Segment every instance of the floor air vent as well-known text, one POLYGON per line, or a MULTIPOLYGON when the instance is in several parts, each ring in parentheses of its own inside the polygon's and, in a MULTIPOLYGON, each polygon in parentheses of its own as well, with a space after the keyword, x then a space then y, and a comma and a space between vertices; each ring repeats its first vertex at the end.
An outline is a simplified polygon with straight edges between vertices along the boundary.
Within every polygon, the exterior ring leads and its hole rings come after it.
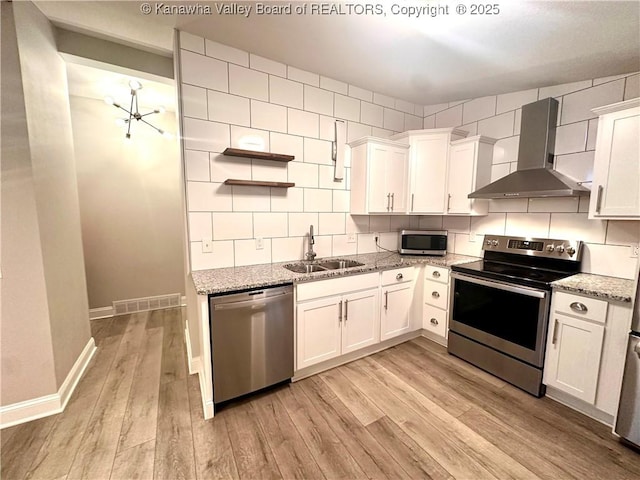
POLYGON ((113 301, 113 309, 114 315, 119 315, 137 312, 176 307, 181 306, 181 294, 169 294, 165 295, 116 301, 113 301))

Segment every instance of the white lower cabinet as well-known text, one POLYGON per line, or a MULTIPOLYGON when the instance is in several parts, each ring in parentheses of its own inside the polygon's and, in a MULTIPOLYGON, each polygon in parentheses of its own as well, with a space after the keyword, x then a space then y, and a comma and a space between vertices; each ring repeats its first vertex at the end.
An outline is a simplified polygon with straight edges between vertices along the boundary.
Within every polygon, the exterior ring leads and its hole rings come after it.
POLYGON ((439 339, 433 339, 440 343, 444 343, 448 333, 449 282, 449 269, 427 265, 425 269, 424 283, 423 288, 423 298, 422 327, 425 331, 440 337, 439 339))
POLYGON ((379 322, 377 321, 379 309, 379 290, 376 288, 343 296, 342 338, 341 353, 343 354, 351 352, 379 342, 380 338, 380 329, 379 322))
POLYGON ((413 285, 410 281, 399 285, 383 286, 382 298, 383 304, 380 315, 381 331, 381 340, 386 340, 411 331, 410 313, 413 296, 413 285))

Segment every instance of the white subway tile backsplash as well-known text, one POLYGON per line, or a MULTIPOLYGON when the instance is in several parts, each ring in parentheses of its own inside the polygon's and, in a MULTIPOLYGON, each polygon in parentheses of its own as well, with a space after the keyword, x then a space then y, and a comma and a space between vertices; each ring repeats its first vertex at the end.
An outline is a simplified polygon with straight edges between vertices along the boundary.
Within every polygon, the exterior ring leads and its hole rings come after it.
POLYGON ((640 97, 640 74, 630 76, 626 77, 625 89, 624 96, 624 100, 628 100, 634 98, 640 97))
POLYGON ((397 232, 382 232, 379 239, 378 243, 381 248, 390 251, 398 251, 398 236, 397 232))
POLYGON ((331 165, 319 165, 319 188, 328 189, 345 190, 345 180, 335 180, 335 166, 331 165))
POLYGON ((252 159, 252 179, 255 180, 271 181, 276 182, 287 182, 288 178, 288 168, 286 163, 259 159, 252 159))
POLYGON ((184 118, 183 124, 184 126, 184 144, 186 149, 210 151, 211 152, 221 152, 229 146, 230 136, 229 125, 202 120, 189 118, 184 118))
POLYGON ((192 240, 210 240, 213 238, 212 219, 212 214, 209 212, 191 212, 188 214, 189 228, 189 235, 192 240))
POLYGON ((219 183, 197 182, 187 182, 187 196, 188 208, 190 212, 203 211, 232 211, 232 205, 231 187, 219 183))
POLYGON ((595 150, 597 136, 598 118, 589 120, 587 134, 587 139, 586 150, 595 150))
POLYGON ((336 93, 334 97, 334 114, 336 118, 344 119, 359 122, 360 120, 360 100, 356 99, 336 93))
MULTIPOLYGON (((435 128, 435 118, 436 120, 435 114, 424 118, 423 124, 423 128, 427 129, 430 128, 435 128)), ((477 124, 475 128, 477 132, 477 124)))
POLYGON ((272 262, 280 262, 301 260, 304 259, 304 253, 306 246, 306 239, 303 237, 289 237, 285 238, 274 238, 271 240, 272 246, 272 262))
POLYGON ((298 136, 291 135, 274 132, 270 132, 270 144, 271 152, 290 155, 294 156, 296 161, 302 162, 304 158, 303 138, 298 136))
POLYGON ((561 117, 561 124, 563 125, 597 117, 591 110, 596 107, 602 106, 622 101, 624 96, 625 80, 621 79, 613 82, 600 85, 564 96, 561 117))
POLYGON ((318 140, 310 138, 304 138, 304 159, 305 163, 312 163, 329 165, 333 165, 332 155, 332 149, 331 142, 323 140, 318 140))
POLYGON ((463 116, 463 105, 459 105, 454 107, 446 109, 435 114, 435 127, 437 128, 456 127, 463 124, 462 118, 463 116))
POLYGON ((205 88, 222 91, 228 91, 228 76, 227 63, 195 53, 184 50, 181 53, 181 73, 183 82, 189 84, 205 88))
POLYGON ((357 254, 370 253, 375 253, 377 250, 373 234, 365 233, 357 234, 357 254))
POLYGON ((303 109, 303 84, 275 76, 269 76, 269 99, 271 103, 299 109, 303 109))
POLYGON ((296 161, 293 161, 288 164, 288 181, 295 183, 296 187, 318 188, 318 165, 316 164, 305 163, 296 161))
POLYGON ((390 231, 396 232, 402 230, 406 230, 411 229, 411 216, 402 216, 396 215, 398 216, 390 216, 390 231))
POLYGON ((425 106, 423 108, 425 118, 426 117, 430 116, 448 109, 448 103, 443 103, 441 104, 425 106))
POLYGON ((372 131, 371 135, 381 138, 388 138, 395 134, 394 133, 393 131, 375 127, 372 127, 371 131, 372 131))
POLYGON ((374 92, 373 97, 373 103, 389 108, 394 109, 395 107, 395 100, 391 97, 377 93, 374 92))
POLYGON ((586 81, 581 81, 558 85, 545 87, 539 89, 538 95, 538 99, 544 99, 550 97, 560 97, 564 95, 588 88, 592 86, 592 80, 584 80, 586 81))
POLYGON ((183 115, 187 117, 197 118, 206 120, 208 118, 207 107, 207 89, 184 84, 182 87, 182 96, 181 94, 182 101, 183 115))
POLYGON ((555 170, 572 178, 577 181, 584 182, 591 181, 593 177, 594 151, 589 151, 557 156, 555 160, 555 170))
POLYGON ((400 99, 396 99, 395 102, 395 109, 403 112, 409 114, 414 115, 415 111, 415 106, 413 103, 400 99))
POLYGON ((500 139, 510 137, 514 135, 514 123, 515 111, 504 113, 478 122, 478 134, 487 136, 496 139, 500 139))
POLYGON ((304 189, 304 212, 332 212, 332 190, 310 189, 304 189))
POLYGON ((625 78, 627 74, 620 74, 616 75, 597 78, 593 79, 593 86, 602 85, 600 84, 607 83, 612 82, 612 81, 625 78))
POLYGON ((348 84, 343 82, 326 77, 320 76, 320 87, 324 89, 333 91, 340 94, 347 95, 348 93, 348 84))
MULTIPOLYGON (((346 217, 346 233, 368 233, 369 231, 370 216, 366 215, 352 215, 348 214, 346 217)), ((338 191, 333 193, 339 193, 338 191)))
POLYGON ((245 186, 232 186, 233 196, 233 212, 245 212, 268 211, 270 210, 270 189, 267 187, 245 186))
POLYGON ((390 232, 390 216, 384 215, 375 215, 371 216, 369 224, 369 231, 373 233, 376 232, 390 232))
POLYGON ((361 123, 347 122, 347 142, 351 142, 360 138, 365 137, 372 134, 372 129, 369 125, 365 125, 361 123))
POLYGON ((333 117, 331 117, 320 115, 319 120, 319 138, 322 140, 335 141, 335 123, 336 119, 333 117))
POLYGON ((521 125, 521 120, 522 110, 518 108, 515 112, 514 126, 514 130, 513 134, 516 135, 520 135, 521 125))
POLYGON ((237 126, 231 126, 231 147, 249 150, 269 152, 270 150, 270 136, 268 131, 237 126))
POLYGON ((349 243, 349 235, 333 235, 332 240, 332 256, 355 255, 357 252, 357 236, 355 242, 349 243))
POLYGON ((288 214, 284 212, 280 213, 253 213, 253 236, 256 238, 288 237, 288 214))
POLYGON ((563 213, 577 213, 579 205, 579 197, 554 197, 550 198, 529 198, 528 212, 532 213, 547 212, 551 213, 556 212, 563 213))
POLYGON ((507 213, 505 233, 507 235, 531 237, 544 238, 548 238, 551 213, 507 213))
POLYGON ((404 131, 404 113, 388 108, 384 108, 384 112, 383 125, 385 129, 392 130, 396 132, 400 132, 404 131))
POLYGON ((477 135, 477 122, 471 122, 473 123, 466 124, 459 127, 458 128, 467 132, 468 136, 472 136, 477 135))
POLYGON ((269 83, 267 74, 250 69, 230 64, 229 67, 229 92, 234 94, 259 100, 268 101, 269 95, 269 83))
POLYGON ((433 229, 437 230, 442 229, 443 223, 443 216, 419 216, 419 229, 433 229))
MULTIPOLYGON (((504 235, 506 226, 506 213, 490 213, 486 216, 471 217, 470 232, 480 235, 490 234, 499 235, 504 235)), ((478 238, 478 241, 482 241, 482 238, 478 238)))
POLYGON ((190 248, 192 267, 193 270, 200 270, 229 267, 234 266, 234 248, 233 241, 216 241, 212 242, 212 253, 202 253, 202 244, 199 240, 195 242, 190 242, 190 248))
POLYGON ((556 134, 555 155, 560 155, 585 151, 586 145, 588 124, 587 120, 582 122, 557 127, 556 134))
POLYGON ((221 183, 228 179, 251 180, 252 169, 251 168, 251 159, 247 158, 234 157, 226 156, 222 154, 210 153, 210 163, 211 181, 221 183))
POLYGON ((422 129, 423 118, 410 114, 404 114, 404 130, 417 130, 422 129))
POLYGON ((289 188, 285 189, 279 188, 273 188, 271 191, 271 211, 276 212, 303 212, 303 188, 289 188))
POLYGON ((319 87, 319 75, 289 66, 288 67, 287 75, 289 79, 304 83, 312 86, 319 87))
POLYGON ((462 123, 468 123, 475 122, 479 120, 491 117, 496 115, 496 96, 488 96, 486 97, 478 98, 463 104, 463 112, 462 123))
POLYGON ((528 199, 524 198, 519 198, 517 199, 497 199, 489 201, 489 212, 527 212, 528 204, 528 199))
POLYGON ((589 210, 590 196, 581 196, 580 199, 578 212, 581 213, 588 213, 589 210))
POLYGON ((635 243, 640 243, 640 221, 619 221, 609 220, 606 237, 606 244, 617 245, 627 245, 635 243))
POLYGON ((470 217, 444 216, 443 217, 443 229, 450 232, 459 233, 469 233, 470 229, 470 217))
POLYGON ((318 233, 321 235, 345 234, 345 213, 319 213, 319 222, 318 233))
POLYGON ((332 192, 333 198, 332 208, 333 212, 349 212, 350 208, 350 192, 346 190, 335 190, 332 192))
POLYGON ((213 221, 213 240, 230 240, 248 238, 253 238, 253 224, 252 213, 219 213, 214 212, 212 215, 213 221))
POLYGON ((288 108, 288 133, 301 136, 318 138, 319 134, 319 115, 317 114, 294 109, 288 108))
POLYGON ((460 105, 466 102, 471 101, 471 99, 468 99, 464 100, 459 100, 448 102, 448 107, 450 108, 455 106, 460 105))
POLYGON ((205 42, 203 38, 188 33, 180 30, 179 34, 180 44, 180 48, 201 54, 205 54, 205 42))
POLYGON ((263 239, 263 248, 259 250, 256 247, 256 243, 254 239, 247 240, 234 240, 235 258, 235 266, 239 266, 260 264, 271 263, 271 239, 263 239))
POLYGON ((207 93, 208 102, 207 103, 209 120, 236 125, 246 126, 250 126, 250 104, 247 98, 209 90, 207 93))
POLYGON ((476 237, 474 241, 471 241, 469 234, 459 233, 454 234, 455 241, 454 246, 456 254, 463 255, 473 256, 478 257, 482 256, 482 238, 476 237))
POLYGON ((538 89, 530 89, 532 90, 521 91, 500 95, 497 98, 497 109, 496 113, 499 114, 520 108, 524 105, 534 102, 538 99, 538 89))
POLYGON ((318 232, 318 213, 299 213, 295 212, 288 214, 288 233, 289 237, 297 237, 295 236, 307 237, 310 230, 310 225, 313 225, 316 235, 318 232))
POLYGON ((349 85, 348 91, 348 95, 355 98, 368 102, 373 102, 373 92, 353 85, 349 85))
POLYGON ((186 179, 189 181, 202 181, 206 182, 210 181, 209 160, 209 152, 199 151, 185 150, 184 155, 186 167, 186 179))
POLYGON ((316 235, 315 240, 314 250, 317 254, 317 257, 319 258, 332 257, 332 236, 330 235, 326 236, 322 235, 316 235))
POLYGON ((250 54, 249 58, 250 68, 256 70, 278 76, 283 77, 287 77, 287 67, 286 65, 254 54, 250 54))
POLYGON ((494 145, 493 154, 493 159, 492 163, 495 164, 517 162, 519 147, 519 136, 513 136, 498 140, 494 145))
POLYGON ((549 234, 549 238, 580 240, 591 243, 605 243, 606 232, 607 228, 607 222, 600 220, 589 220, 587 213, 552 213, 549 234))
POLYGON ((633 279, 637 268, 637 259, 633 259, 629 258, 629 246, 622 246, 595 244, 588 243, 584 245, 581 267, 581 271, 595 274, 622 278, 633 279))
POLYGON ((249 53, 217 42, 206 39, 206 55, 214 58, 239 65, 245 67, 249 67, 249 53))
POLYGON ((326 90, 306 85, 304 87, 304 110, 307 111, 332 116, 334 115, 333 107, 334 99, 334 93, 326 90))
POLYGON ((275 105, 265 102, 255 100, 251 100, 251 127, 272 131, 286 133, 287 131, 287 108, 283 106, 275 105))

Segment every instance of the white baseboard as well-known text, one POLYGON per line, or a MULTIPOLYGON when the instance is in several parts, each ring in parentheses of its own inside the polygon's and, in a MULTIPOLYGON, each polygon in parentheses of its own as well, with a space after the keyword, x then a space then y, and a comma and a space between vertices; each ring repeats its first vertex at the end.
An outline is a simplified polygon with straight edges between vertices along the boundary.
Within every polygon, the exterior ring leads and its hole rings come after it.
POLYGON ((201 392, 201 396, 203 404, 203 411, 205 419, 209 419, 214 417, 214 406, 213 399, 207 399, 208 395, 205 394, 204 387, 205 383, 203 380, 203 372, 201 368, 198 372, 200 388, 201 392))
POLYGON ((185 339, 187 355, 189 374, 191 375, 200 372, 201 362, 200 356, 193 357, 191 349, 191 342, 190 338, 188 322, 187 321, 184 333, 185 333, 185 339))
POLYGON ((91 309, 89 311, 89 319, 92 320, 113 317, 114 314, 113 307, 102 307, 91 309))
POLYGON ((20 402, 6 406, 0 407, 0 429, 12 426, 34 420, 62 412, 66 406, 68 401, 97 349, 92 336, 71 369, 57 393, 44 396, 20 402))

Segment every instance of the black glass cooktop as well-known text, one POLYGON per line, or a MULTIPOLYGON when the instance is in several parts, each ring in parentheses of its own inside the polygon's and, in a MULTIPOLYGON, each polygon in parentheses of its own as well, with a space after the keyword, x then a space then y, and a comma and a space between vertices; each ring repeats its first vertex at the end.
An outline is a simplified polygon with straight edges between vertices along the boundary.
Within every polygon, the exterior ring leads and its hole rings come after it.
POLYGON ((521 266, 483 260, 474 262, 451 266, 452 270, 477 276, 505 282, 531 286, 539 288, 550 289, 550 283, 557 280, 573 275, 573 272, 564 272, 542 269, 530 266, 521 266))

